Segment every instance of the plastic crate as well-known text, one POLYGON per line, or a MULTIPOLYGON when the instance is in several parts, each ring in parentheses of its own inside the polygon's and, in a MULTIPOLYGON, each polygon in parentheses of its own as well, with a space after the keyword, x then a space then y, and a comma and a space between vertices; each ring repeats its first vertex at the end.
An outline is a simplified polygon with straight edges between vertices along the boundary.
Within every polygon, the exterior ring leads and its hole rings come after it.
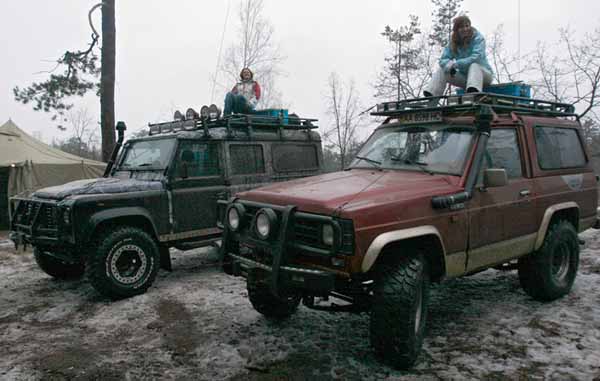
POLYGON ((287 109, 263 109, 261 110, 255 110, 253 114, 256 115, 262 116, 266 116, 272 118, 277 118, 281 117, 282 119, 283 124, 288 124, 289 120, 288 111, 287 109))
MULTIPOLYGON (((512 82, 510 83, 503 83, 491 85, 487 86, 483 88, 482 92, 495 94, 512 96, 530 98, 531 96, 531 86, 527 84, 520 82, 512 82)), ((456 90, 456 95, 463 95, 465 90, 460 88, 456 90)))

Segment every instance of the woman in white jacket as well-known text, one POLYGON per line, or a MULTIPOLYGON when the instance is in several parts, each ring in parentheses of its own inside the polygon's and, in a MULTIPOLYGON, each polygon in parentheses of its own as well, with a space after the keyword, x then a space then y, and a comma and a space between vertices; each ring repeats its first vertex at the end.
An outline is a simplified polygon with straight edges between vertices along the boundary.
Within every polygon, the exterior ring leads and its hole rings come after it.
POLYGON ((231 115, 232 113, 249 114, 253 113, 261 95, 261 89, 258 83, 253 80, 253 72, 248 68, 244 68, 240 73, 241 82, 237 83, 230 92, 227 93, 224 104, 224 116, 231 115))

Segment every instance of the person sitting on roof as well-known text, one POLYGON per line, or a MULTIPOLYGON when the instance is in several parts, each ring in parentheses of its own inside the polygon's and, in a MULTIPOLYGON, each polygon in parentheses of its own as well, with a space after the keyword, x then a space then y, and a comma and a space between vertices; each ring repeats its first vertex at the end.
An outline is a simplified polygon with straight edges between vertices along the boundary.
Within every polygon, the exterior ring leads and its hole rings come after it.
POLYGON ((481 33, 471 26, 471 20, 465 15, 456 17, 453 21, 453 28, 450 42, 445 48, 439 62, 439 67, 435 71, 431 80, 426 87, 423 93, 425 97, 441 96, 446 88, 447 83, 463 88, 468 92, 481 92, 484 86, 491 84, 493 77, 493 72, 486 56, 485 39, 481 33))
POLYGON ((224 115, 227 116, 233 113, 252 114, 261 96, 261 89, 258 82, 254 81, 252 71, 248 68, 243 68, 240 74, 241 82, 237 83, 230 92, 226 95, 224 103, 224 115))

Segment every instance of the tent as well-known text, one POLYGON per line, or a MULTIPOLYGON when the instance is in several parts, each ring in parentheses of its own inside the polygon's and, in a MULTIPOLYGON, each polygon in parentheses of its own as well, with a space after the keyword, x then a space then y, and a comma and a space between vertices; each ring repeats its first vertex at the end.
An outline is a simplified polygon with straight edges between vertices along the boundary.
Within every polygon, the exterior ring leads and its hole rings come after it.
POLYGON ((101 162, 82 158, 51 147, 37 140, 18 128, 10 118, 4 125, 0 126, 0 229, 8 228, 8 199, 12 196, 20 194, 26 194, 44 187, 62 184, 74 180, 99 177, 103 175, 106 164, 101 162))

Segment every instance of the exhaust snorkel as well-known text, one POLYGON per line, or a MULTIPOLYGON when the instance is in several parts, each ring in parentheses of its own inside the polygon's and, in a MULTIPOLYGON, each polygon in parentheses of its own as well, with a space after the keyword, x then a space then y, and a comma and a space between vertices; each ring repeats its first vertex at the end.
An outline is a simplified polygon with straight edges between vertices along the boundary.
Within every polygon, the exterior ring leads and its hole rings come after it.
POLYGON ((126 126, 123 121, 119 121, 116 125, 116 129, 118 133, 118 138, 116 143, 113 149, 110 160, 107 164, 103 177, 107 177, 110 175, 118 153, 122 145, 124 138, 124 131, 126 130, 126 126))

